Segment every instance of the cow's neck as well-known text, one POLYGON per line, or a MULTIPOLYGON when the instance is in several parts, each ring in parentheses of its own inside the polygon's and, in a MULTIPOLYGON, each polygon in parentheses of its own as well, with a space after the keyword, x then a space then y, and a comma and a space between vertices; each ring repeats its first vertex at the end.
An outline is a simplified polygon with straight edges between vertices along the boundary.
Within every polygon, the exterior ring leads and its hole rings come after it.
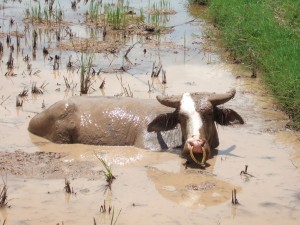
POLYGON ((193 136, 200 137, 200 129, 202 125, 202 121, 199 113, 196 111, 195 102, 191 96, 190 93, 184 93, 181 100, 180 109, 180 113, 184 114, 187 120, 186 123, 186 137, 187 139, 193 137, 193 136))

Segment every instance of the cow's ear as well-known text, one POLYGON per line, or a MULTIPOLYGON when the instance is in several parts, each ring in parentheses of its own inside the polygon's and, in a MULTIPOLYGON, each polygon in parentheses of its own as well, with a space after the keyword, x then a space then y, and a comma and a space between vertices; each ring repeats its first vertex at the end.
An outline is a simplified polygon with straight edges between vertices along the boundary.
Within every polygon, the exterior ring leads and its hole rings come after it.
POLYGON ((244 124, 244 120, 243 119, 237 112, 233 110, 228 108, 224 108, 214 107, 214 119, 218 124, 223 125, 227 125, 240 124, 244 124))
POLYGON ((148 124, 147 131, 149 132, 153 132, 166 131, 171 130, 175 128, 179 122, 178 117, 178 112, 176 111, 172 113, 167 113, 158 115, 152 122, 148 124))

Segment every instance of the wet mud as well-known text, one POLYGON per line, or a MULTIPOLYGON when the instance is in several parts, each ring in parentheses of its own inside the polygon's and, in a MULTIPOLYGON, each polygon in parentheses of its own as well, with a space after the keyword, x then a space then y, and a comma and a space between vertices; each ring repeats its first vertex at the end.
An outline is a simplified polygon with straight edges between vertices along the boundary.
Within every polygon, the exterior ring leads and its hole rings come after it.
MULTIPOLYGON (((0 3, 0 38, 3 48, 0 67, 0 169, 3 183, 8 189, 7 205, 0 209, 0 224, 111 224, 112 220, 119 224, 254 224, 299 224, 300 208, 300 134, 287 128, 289 118, 281 112, 259 78, 251 79, 251 73, 241 65, 236 65, 226 61, 220 52, 215 52, 215 46, 210 46, 205 31, 205 22, 192 16, 188 11, 187 1, 170 1, 170 13, 163 13, 156 21, 169 30, 160 33, 121 33, 118 43, 103 47, 103 27, 87 23, 85 15, 89 8, 90 1, 77 1, 76 9, 72 9, 70 1, 59 1, 63 14, 63 22, 47 25, 24 20, 24 10, 37 6, 38 2, 6 0, 0 3), (234 87, 237 91, 236 97, 225 105, 240 113, 246 121, 246 125, 229 127, 218 126, 220 145, 208 161, 209 166, 204 170, 197 168, 185 168, 184 161, 180 156, 180 149, 156 152, 130 147, 91 146, 78 144, 70 145, 55 144, 27 132, 29 120, 37 113, 59 100, 80 94, 80 59, 93 55, 92 67, 94 71, 88 95, 95 96, 131 95, 136 98, 152 99, 159 95, 181 94, 185 92, 225 92, 234 87), (115 177, 110 190, 103 175, 103 166, 94 154, 101 156, 111 167, 115 177), (167 76, 151 77, 153 66, 160 63, 167 76), (73 193, 65 193, 65 178, 69 180, 73 193), (232 205, 232 192, 235 188, 239 204, 232 205), (103 212, 103 204, 107 208, 112 207, 115 213, 103 212), (34 83, 40 92, 32 93, 34 83), (36 46, 34 47, 34 30, 37 34, 36 46), (22 106, 16 107, 16 100, 22 101, 22 106), (7 66, 13 57, 12 69, 7 66), (247 173, 241 173, 247 164, 247 173)), ((155 22, 147 13, 151 8, 148 1, 129 1, 132 10, 139 14, 142 7, 147 22, 155 22)), ((42 9, 50 3, 41 2, 42 9)), ((59 7, 56 0, 53 5, 59 7)))

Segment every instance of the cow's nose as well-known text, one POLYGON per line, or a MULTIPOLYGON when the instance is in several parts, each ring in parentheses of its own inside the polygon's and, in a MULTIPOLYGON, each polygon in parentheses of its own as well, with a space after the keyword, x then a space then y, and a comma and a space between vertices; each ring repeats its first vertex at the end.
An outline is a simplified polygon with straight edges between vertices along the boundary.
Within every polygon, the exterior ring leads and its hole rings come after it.
POLYGON ((202 149, 205 143, 205 140, 200 137, 193 136, 193 137, 188 139, 187 142, 189 151, 192 147, 192 151, 195 153, 203 153, 203 149, 202 149))

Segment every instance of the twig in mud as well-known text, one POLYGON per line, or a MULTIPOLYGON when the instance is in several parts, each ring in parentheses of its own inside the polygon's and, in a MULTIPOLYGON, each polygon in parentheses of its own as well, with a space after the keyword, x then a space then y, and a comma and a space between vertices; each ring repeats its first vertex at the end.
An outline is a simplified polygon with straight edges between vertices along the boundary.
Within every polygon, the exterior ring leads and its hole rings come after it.
POLYGON ((133 45, 128 48, 124 56, 124 58, 128 59, 128 57, 127 57, 129 53, 137 43, 138 43, 140 42, 135 42, 133 45))
POLYGON ((9 95, 7 98, 3 100, 0 104, 1 105, 7 100, 11 97, 9 95))
POLYGON ((255 177, 247 172, 248 166, 249 165, 245 165, 245 170, 240 172, 240 175, 247 175, 251 177, 255 177))
POLYGON ((292 159, 290 159, 291 162, 293 166, 297 169, 298 168, 294 163, 292 159))
POLYGON ((170 26, 167 28, 173 29, 174 27, 184 25, 195 21, 197 19, 192 19, 194 20, 191 20, 181 24, 170 26))
POLYGON ((235 187, 232 191, 232 204, 234 205, 238 205, 239 203, 236 197, 236 191, 235 187))

